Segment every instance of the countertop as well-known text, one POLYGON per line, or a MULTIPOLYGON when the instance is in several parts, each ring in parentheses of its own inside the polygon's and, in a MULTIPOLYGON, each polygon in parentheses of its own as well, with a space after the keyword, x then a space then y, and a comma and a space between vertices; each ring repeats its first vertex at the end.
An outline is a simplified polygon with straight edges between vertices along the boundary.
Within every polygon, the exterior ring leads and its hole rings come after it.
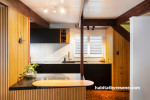
MULTIPOLYGON (((57 61, 45 61, 41 62, 43 61, 39 62, 38 62, 35 61, 31 63, 45 64, 80 64, 80 62, 70 63, 64 63, 57 61)), ((106 62, 99 62, 87 61, 89 62, 84 62, 84 64, 110 64, 112 63, 106 62)))
MULTIPOLYGON (((58 74, 52 73, 50 74, 37 74, 35 79, 29 79, 25 78, 11 86, 10 88, 9 86, 9 90, 19 90, 34 89, 39 89, 52 88, 52 87, 44 87, 46 86, 43 87, 39 86, 41 87, 33 86, 32 84, 33 82, 43 80, 84 80, 84 77, 81 77, 80 73, 62 73, 58 74)), ((54 88, 56 87, 53 87, 53 89, 54 88)))

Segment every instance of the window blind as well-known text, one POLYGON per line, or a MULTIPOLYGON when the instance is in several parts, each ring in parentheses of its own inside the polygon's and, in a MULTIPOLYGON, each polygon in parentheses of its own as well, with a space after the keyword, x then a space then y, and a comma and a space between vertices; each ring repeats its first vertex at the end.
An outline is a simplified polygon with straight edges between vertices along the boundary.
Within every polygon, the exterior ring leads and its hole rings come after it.
MULTIPOLYGON (((80 43, 81 45, 80 40, 80 36, 76 36, 75 39, 75 54, 80 54, 80 50, 81 52, 80 47, 81 49, 80 43)), ((84 36, 84 54, 87 54, 87 47, 88 43, 87 45, 88 41, 88 37, 86 36, 84 36)))
POLYGON ((102 36, 90 36, 90 54, 102 54, 103 50, 102 40, 102 36))

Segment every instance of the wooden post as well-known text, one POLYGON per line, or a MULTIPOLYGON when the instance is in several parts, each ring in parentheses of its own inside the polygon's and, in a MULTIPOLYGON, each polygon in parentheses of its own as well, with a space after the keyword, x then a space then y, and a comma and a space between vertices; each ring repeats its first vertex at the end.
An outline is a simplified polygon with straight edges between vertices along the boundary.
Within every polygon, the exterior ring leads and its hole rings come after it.
POLYGON ((84 53, 84 46, 83 48, 84 44, 83 42, 84 40, 84 36, 83 23, 83 16, 81 16, 81 29, 80 27, 81 31, 81 46, 80 44, 81 48, 81 49, 80 53, 81 51, 80 55, 81 53, 80 57, 81 61, 80 64, 80 68, 81 78, 84 74, 84 67, 83 63, 84 53))

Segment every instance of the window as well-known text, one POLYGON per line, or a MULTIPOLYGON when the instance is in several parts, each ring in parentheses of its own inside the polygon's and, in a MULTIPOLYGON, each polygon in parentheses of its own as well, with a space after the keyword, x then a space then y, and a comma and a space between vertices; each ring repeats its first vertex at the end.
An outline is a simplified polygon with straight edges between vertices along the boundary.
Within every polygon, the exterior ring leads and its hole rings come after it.
MULTIPOLYGON (((104 51, 103 48, 104 50, 103 43, 103 39, 102 35, 86 35, 88 36, 84 36, 84 56, 87 57, 104 57, 104 53, 102 52, 104 51)), ((75 57, 79 57, 80 55, 80 36, 75 36, 75 57)))
POLYGON ((103 49, 102 51, 103 48, 102 45, 102 36, 90 36, 90 54, 102 54, 103 49))
MULTIPOLYGON (((75 54, 80 54, 80 36, 76 36, 75 39, 75 54)), ((88 38, 87 36, 84 36, 84 54, 87 54, 87 50, 88 38)))

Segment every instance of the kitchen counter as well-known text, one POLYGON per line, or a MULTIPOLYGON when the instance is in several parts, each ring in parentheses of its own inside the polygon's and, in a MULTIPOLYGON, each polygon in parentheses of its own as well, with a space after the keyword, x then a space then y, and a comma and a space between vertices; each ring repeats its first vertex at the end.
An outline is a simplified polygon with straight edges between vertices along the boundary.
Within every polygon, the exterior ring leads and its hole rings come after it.
POLYGON ((69 100, 86 100, 86 87, 94 84, 94 82, 88 80, 84 80, 84 77, 81 77, 80 73, 74 73, 76 74, 70 73, 61 73, 59 74, 37 74, 37 75, 36 79, 27 79, 25 78, 19 82, 15 84, 9 88, 9 96, 11 99, 12 100, 31 100, 32 97, 32 100, 69 100))
MULTIPOLYGON (((84 64, 84 76, 86 80, 91 80, 96 84, 94 85, 86 88, 88 88, 95 89, 95 86, 105 86, 111 86, 111 74, 112 70, 111 68, 111 64, 107 63, 103 63, 91 62, 91 64, 84 64)), ((39 73, 80 73, 80 64, 73 64, 67 63, 69 64, 39 64, 39 65, 35 70, 39 73)))
MULTIPOLYGON (((80 62, 70 63, 64 63, 57 61, 46 61, 42 62, 38 62, 38 64, 80 64, 80 62)), ((110 64, 112 63, 106 62, 100 62, 88 61, 89 62, 84 62, 84 64, 110 64)), ((36 60, 35 62, 31 62, 33 63, 37 63, 36 60)))
MULTIPOLYGON (((46 63, 42 62, 44 63, 40 63, 38 67, 36 69, 38 73, 80 73, 80 62, 73 63, 69 63, 55 62, 44 62, 46 63)), ((95 67, 93 66, 100 67, 105 67, 106 69, 110 67, 107 67, 111 65, 111 64, 107 62, 84 62, 84 68, 88 67, 86 66, 90 66, 93 67, 91 66, 95 67)))
MULTIPOLYGON (((52 73, 50 74, 37 74, 35 79, 29 79, 25 78, 15 84, 10 87, 9 86, 9 90, 18 90, 33 89, 39 89, 51 88, 53 87, 48 87, 42 86, 44 87, 40 86, 42 87, 33 86, 32 83, 36 81, 47 80, 57 80, 58 82, 58 79, 61 83, 61 80, 84 80, 84 77, 81 77, 80 73, 61 73, 57 74, 52 73)), ((65 87, 67 87, 66 85, 65 87)))

